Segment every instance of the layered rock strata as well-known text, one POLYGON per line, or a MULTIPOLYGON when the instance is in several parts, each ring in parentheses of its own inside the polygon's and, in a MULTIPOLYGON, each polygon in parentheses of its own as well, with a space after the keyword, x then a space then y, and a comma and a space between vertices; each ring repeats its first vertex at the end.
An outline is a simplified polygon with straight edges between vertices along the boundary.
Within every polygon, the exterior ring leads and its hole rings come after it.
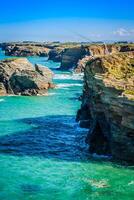
POLYGON ((83 127, 84 123, 86 127, 90 127, 88 136, 87 141, 89 144, 89 149, 91 153, 111 155, 115 158, 128 161, 134 163, 134 52, 130 52, 126 53, 119 53, 90 59, 87 63, 85 69, 84 82, 84 86, 81 109, 78 111, 77 120, 79 120, 83 127))

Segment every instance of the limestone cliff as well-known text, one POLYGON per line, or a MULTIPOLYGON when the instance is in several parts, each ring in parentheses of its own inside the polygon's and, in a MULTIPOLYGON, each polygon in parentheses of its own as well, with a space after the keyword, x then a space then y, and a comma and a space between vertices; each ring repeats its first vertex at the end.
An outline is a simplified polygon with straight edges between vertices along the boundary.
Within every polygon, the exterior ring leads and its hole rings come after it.
POLYGON ((115 158, 128 161, 134 163, 134 52, 129 52, 127 53, 120 53, 98 57, 99 58, 92 58, 86 65, 84 79, 84 86, 82 102, 81 109, 78 111, 77 120, 79 120, 82 125, 89 127, 89 132, 87 140, 90 146, 90 152, 100 154, 111 154, 115 158))
POLYGON ((19 59, 11 58, 13 59, 9 59, 2 61, 0 61, 0 96, 11 95, 11 94, 20 95, 39 95, 37 94, 44 95, 48 88, 53 88, 54 86, 52 83, 52 79, 53 75, 52 71, 47 68, 37 64, 34 66, 25 58, 17 58, 19 59))

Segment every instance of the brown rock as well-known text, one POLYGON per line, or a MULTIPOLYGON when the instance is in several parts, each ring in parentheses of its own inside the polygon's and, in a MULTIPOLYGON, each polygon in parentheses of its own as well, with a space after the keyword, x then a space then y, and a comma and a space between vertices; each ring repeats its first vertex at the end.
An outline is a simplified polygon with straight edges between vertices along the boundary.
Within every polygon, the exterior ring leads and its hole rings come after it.
POLYGON ((52 87, 53 88, 52 80, 53 74, 53 72, 47 68, 36 64, 35 68, 26 58, 20 58, 18 59, 13 59, 5 60, 0 62, 0 81, 2 84, 1 94, 5 93, 2 91, 6 91, 6 94, 25 95, 33 95, 42 94, 46 92, 46 90, 52 87), (3 88, 4 86, 4 90, 3 88))
POLYGON ((84 83, 83 98, 82 102, 81 111, 79 111, 79 115, 81 114, 80 120, 86 119, 90 119, 90 127, 88 136, 87 141, 90 145, 90 152, 100 154, 111 154, 114 158, 128 161, 134 163, 134 52, 130 52, 126 53, 121 53, 109 55, 104 56, 92 59, 87 64, 85 70, 84 83), (85 112, 85 108, 89 112, 85 112))

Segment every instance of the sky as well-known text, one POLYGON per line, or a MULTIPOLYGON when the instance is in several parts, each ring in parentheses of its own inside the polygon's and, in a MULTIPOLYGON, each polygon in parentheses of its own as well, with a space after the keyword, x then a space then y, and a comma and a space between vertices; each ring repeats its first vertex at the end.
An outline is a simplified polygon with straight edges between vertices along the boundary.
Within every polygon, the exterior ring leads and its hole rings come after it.
POLYGON ((134 1, 132 0, 77 0, 11 0, 1 0, 0 4, 1 8, 0 17, 0 41, 23 41, 27 40, 32 41, 59 41, 63 42, 74 41, 79 42, 90 41, 115 41, 119 40, 121 41, 125 40, 134 41, 134 14, 133 10, 134 6, 134 1))

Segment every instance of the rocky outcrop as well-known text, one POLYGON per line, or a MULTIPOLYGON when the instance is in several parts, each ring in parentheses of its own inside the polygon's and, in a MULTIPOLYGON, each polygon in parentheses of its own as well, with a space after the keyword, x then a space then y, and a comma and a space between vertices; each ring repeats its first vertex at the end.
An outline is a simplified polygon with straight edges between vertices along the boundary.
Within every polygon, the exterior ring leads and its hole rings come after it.
POLYGON ((120 46, 117 46, 113 44, 114 45, 109 44, 105 45, 107 44, 95 45, 96 44, 92 45, 91 45, 87 47, 88 50, 92 56, 102 56, 108 54, 116 53, 120 51, 120 46))
POLYGON ((55 62, 61 62, 62 60, 62 54, 64 50, 64 48, 53 48, 55 49, 51 49, 48 54, 48 60, 51 60, 55 62))
POLYGON ((49 88, 53 88, 54 86, 52 82, 53 72, 47 68, 37 64, 34 66, 25 58, 20 58, 16 59, 12 58, 13 59, 9 59, 2 61, 0 61, 0 95, 4 96, 7 95, 42 95, 46 93, 46 92, 49 88))
POLYGON ((86 50, 85 47, 81 46, 75 46, 77 47, 73 47, 67 48, 65 49, 62 54, 61 65, 60 70, 66 70, 75 68, 79 60, 83 58, 86 54, 88 54, 87 48, 86 50))
POLYGON ((88 61, 94 57, 90 56, 85 56, 85 57, 78 61, 78 62, 74 70, 75 73, 83 73, 84 72, 87 61, 88 61))
POLYGON ((18 56, 22 57, 33 56, 40 56, 45 57, 43 56, 48 56, 49 50, 48 48, 42 46, 26 45, 22 45, 12 44, 14 45, 10 44, 12 45, 8 45, 4 47, 5 53, 5 55, 10 56, 18 56))
POLYGON ((134 45, 132 44, 125 45, 119 44, 121 45, 117 44, 106 44, 108 45, 104 44, 99 45, 95 44, 97 45, 94 44, 94 45, 85 46, 86 51, 88 52, 88 56, 86 55, 85 57, 78 61, 78 62, 74 70, 75 70, 76 73, 79 73, 84 72, 85 66, 88 60, 92 59, 94 57, 98 57, 110 54, 110 55, 113 54, 120 52, 125 52, 134 51, 134 45))
POLYGON ((130 45, 122 45, 120 48, 120 52, 123 52, 134 51, 134 45, 132 44, 128 44, 130 45))
POLYGON ((99 45, 94 45, 96 44, 88 46, 85 47, 86 51, 87 52, 88 52, 85 57, 78 61, 78 62, 74 70, 76 73, 80 73, 84 72, 85 66, 88 60, 92 59, 93 57, 97 57, 106 55, 110 54, 117 53, 120 51, 120 46, 112 45, 108 44, 110 45, 103 44, 99 45))
POLYGON ((109 55, 104 56, 96 58, 92 58, 86 65, 84 79, 84 87, 82 101, 81 109, 78 111, 77 120, 81 122, 82 126, 84 123, 88 128, 90 125, 87 141, 89 144, 89 149, 91 153, 104 154, 111 154, 114 158, 128 161, 134 163, 134 52, 130 52, 126 53, 120 53, 109 55))

